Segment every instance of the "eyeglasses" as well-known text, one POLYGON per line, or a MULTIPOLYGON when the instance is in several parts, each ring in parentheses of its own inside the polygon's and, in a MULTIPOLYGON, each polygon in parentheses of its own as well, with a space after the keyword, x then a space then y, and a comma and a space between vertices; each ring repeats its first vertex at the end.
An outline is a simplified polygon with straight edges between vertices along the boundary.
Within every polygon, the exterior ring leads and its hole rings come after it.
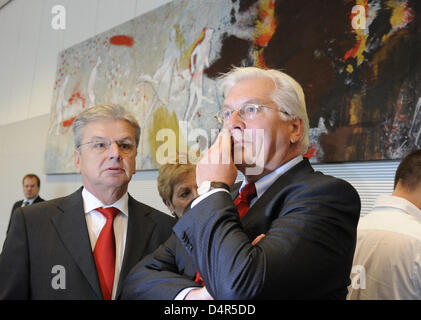
POLYGON ((121 140, 113 140, 97 138, 92 141, 91 141, 81 144, 77 146, 78 150, 81 146, 88 145, 90 150, 95 153, 97 154, 101 154, 110 149, 111 145, 112 145, 114 141, 117 145, 120 152, 124 154, 129 155, 135 153, 136 149, 136 145, 130 140, 125 139, 121 140))
POLYGON ((251 120, 255 119, 256 115, 261 112, 262 108, 266 108, 271 109, 278 112, 283 113, 289 116, 290 115, 286 112, 278 110, 275 110, 267 106, 254 104, 246 104, 242 106, 238 109, 238 110, 226 107, 222 108, 215 116, 216 119, 222 124, 227 121, 229 121, 235 111, 239 113, 240 117, 247 120, 251 120))

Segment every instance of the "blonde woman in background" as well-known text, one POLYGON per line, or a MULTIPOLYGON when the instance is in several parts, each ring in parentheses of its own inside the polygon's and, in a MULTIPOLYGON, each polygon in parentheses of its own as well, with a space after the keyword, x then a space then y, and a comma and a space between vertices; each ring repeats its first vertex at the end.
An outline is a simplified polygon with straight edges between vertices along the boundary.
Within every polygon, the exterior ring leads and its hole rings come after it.
POLYGON ((186 161, 180 161, 180 157, 177 157, 176 163, 168 163, 161 166, 159 170, 158 179, 158 191, 164 203, 171 212, 174 217, 179 218, 182 216, 185 208, 193 199, 197 197, 197 190, 196 177, 195 173, 196 169, 195 165, 186 161))

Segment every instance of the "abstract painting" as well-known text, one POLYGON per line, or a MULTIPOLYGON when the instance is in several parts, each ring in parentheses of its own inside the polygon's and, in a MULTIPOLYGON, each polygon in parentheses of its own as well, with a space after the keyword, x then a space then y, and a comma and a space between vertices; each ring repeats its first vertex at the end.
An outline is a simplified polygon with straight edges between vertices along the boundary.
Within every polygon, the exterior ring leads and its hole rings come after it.
POLYGON ((421 147, 421 102, 420 65, 417 59, 420 55, 420 24, 419 1, 403 0, 187 0, 176 0, 60 52, 55 81, 45 162, 46 174, 74 172, 71 126, 76 114, 93 105, 108 103, 121 104, 135 114, 142 128, 141 140, 138 149, 137 170, 155 169, 159 166, 157 156, 165 144, 175 144, 178 150, 205 150, 215 137, 214 130, 220 127, 214 117, 224 99, 217 85, 217 78, 233 66, 254 66, 279 69, 291 75, 303 86, 310 120, 310 148, 306 155, 314 163, 395 159, 399 159, 410 150, 421 147), (170 129, 174 137, 164 135, 161 129, 170 129))

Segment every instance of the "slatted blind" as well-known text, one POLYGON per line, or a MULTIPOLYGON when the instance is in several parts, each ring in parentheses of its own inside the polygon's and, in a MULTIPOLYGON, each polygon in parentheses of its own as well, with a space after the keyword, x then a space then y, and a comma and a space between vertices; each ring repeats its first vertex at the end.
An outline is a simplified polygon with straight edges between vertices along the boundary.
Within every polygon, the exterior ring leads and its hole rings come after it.
MULTIPOLYGON (((361 199, 361 216, 362 216, 370 212, 378 195, 383 194, 391 194, 393 191, 394 176, 397 168, 401 160, 391 161, 378 161, 330 164, 312 164, 314 170, 346 180, 358 191, 361 199)), ((237 181, 243 180, 244 176, 239 172, 237 179, 237 181)))
POLYGON ((370 212, 378 195, 383 194, 391 194, 393 190, 393 186, 395 173, 400 161, 376 161, 353 163, 327 164, 313 164, 313 168, 326 174, 341 178, 351 183, 358 192, 361 199, 361 216, 362 216, 370 212))

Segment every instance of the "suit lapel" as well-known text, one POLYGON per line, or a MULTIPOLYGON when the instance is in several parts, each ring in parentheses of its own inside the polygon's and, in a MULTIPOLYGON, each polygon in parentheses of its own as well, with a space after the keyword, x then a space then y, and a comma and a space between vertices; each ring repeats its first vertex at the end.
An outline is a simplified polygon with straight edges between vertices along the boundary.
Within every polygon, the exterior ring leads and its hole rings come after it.
POLYGON ((60 212, 52 216, 52 221, 58 233, 64 244, 74 259, 76 263, 84 275, 99 299, 103 299, 100 287, 95 264, 90 243, 83 206, 83 202, 81 193, 83 188, 80 189, 67 197, 63 198, 62 202, 57 207, 60 212))
POLYGON ((155 223, 151 219, 147 217, 148 212, 146 212, 141 205, 129 195, 129 215, 126 240, 125 251, 116 294, 117 298, 121 291, 124 280, 132 268, 143 256, 155 227, 155 223))

